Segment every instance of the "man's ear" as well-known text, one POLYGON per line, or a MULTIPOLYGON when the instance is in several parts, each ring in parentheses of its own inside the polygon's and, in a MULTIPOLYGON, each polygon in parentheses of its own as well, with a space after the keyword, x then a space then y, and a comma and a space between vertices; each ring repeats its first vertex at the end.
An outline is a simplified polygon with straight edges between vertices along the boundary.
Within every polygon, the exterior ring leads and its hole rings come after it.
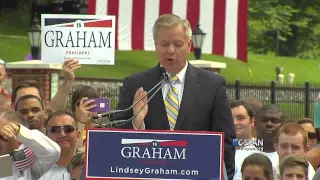
POLYGON ((190 39, 188 43, 189 51, 190 52, 192 44, 192 39, 190 39))
POLYGON ((310 149, 311 149, 309 145, 307 144, 304 149, 305 149, 305 153, 308 153, 306 152, 310 151, 310 149))
POLYGON ((278 152, 278 146, 275 142, 273 146, 275 151, 278 152))
POLYGON ((75 142, 79 142, 80 141, 81 133, 81 132, 77 130, 77 141, 75 142))

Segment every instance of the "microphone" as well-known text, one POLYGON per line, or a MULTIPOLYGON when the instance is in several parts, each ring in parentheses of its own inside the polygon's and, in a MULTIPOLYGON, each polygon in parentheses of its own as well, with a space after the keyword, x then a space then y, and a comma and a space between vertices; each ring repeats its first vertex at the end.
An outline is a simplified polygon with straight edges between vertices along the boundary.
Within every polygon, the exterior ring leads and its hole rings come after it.
POLYGON ((111 118, 111 116, 116 115, 118 113, 123 113, 132 110, 138 103, 142 101, 142 99, 146 97, 148 95, 154 90, 158 87, 163 87, 162 83, 167 82, 169 79, 168 75, 166 73, 165 69, 162 67, 160 67, 160 71, 161 81, 158 83, 151 89, 146 94, 133 104, 129 107, 127 109, 121 110, 117 110, 111 111, 104 113, 98 114, 93 116, 92 119, 98 119, 100 118, 107 117, 111 118))
MULTIPOLYGON (((127 123, 132 121, 145 107, 153 98, 164 85, 167 82, 162 80, 163 81, 159 81, 162 83, 161 86, 160 85, 148 100, 144 106, 140 108, 137 114, 126 120, 118 120, 110 121, 106 124, 99 124, 101 125, 96 127, 110 127, 119 126, 127 123)), ((164 77, 168 80, 169 79, 167 74, 164 75, 167 77, 164 77)))

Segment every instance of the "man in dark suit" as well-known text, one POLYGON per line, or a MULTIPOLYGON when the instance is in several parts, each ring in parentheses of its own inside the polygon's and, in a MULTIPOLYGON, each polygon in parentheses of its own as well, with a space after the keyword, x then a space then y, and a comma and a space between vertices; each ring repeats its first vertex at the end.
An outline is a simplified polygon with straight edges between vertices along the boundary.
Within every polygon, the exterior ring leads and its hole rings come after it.
POLYGON ((197 68, 188 63, 187 56, 190 51, 192 31, 189 22, 175 15, 167 14, 159 17, 153 28, 153 35, 156 51, 160 64, 150 70, 132 75, 124 79, 122 91, 117 109, 126 109, 141 98, 160 81, 163 70, 160 66, 164 68, 170 79, 175 79, 174 82, 166 83, 162 88, 162 93, 157 93, 150 102, 146 105, 148 99, 152 94, 147 96, 134 107, 132 111, 127 114, 127 119, 137 114, 132 123, 128 123, 126 128, 142 129, 173 130, 186 130, 224 132, 225 136, 224 145, 224 159, 226 166, 228 175, 228 179, 232 179, 234 172, 234 162, 235 150, 232 144, 232 140, 236 137, 235 130, 230 107, 226 92, 225 82, 224 78, 209 71, 197 68), (145 105, 142 111, 138 111, 145 105))

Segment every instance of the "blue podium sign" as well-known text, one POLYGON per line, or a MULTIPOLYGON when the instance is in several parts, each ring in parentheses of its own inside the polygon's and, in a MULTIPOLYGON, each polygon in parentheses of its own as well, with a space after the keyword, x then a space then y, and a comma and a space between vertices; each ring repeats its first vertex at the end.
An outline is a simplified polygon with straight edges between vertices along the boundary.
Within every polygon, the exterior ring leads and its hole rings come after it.
POLYGON ((85 180, 126 179, 191 179, 214 180, 221 180, 223 176, 223 142, 224 137, 223 133, 203 132, 198 132, 190 131, 186 132, 172 131, 144 131, 126 130, 104 129, 89 129, 87 133, 86 158, 85 165, 85 180))

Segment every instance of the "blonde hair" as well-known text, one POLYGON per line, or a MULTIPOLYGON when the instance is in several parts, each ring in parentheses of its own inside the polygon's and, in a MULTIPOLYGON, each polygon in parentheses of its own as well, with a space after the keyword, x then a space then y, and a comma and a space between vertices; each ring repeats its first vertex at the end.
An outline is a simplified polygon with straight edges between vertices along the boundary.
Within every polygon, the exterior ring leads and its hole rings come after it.
POLYGON ((179 16, 172 14, 163 14, 156 20, 152 30, 153 32, 153 37, 155 41, 157 34, 157 33, 160 28, 171 28, 176 27, 182 24, 185 30, 186 37, 190 40, 192 37, 192 32, 190 24, 188 20, 180 18, 179 16))

